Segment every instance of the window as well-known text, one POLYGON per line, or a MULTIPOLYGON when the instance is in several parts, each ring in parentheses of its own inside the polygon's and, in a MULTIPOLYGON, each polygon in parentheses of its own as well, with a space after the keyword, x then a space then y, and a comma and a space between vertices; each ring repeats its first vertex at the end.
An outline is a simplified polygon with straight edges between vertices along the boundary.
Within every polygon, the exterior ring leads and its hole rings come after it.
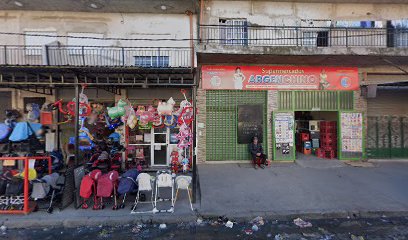
POLYGON ((248 45, 248 24, 246 19, 221 19, 219 20, 220 26, 220 38, 222 44, 227 45, 248 45))
POLYGON ((57 41, 57 33, 55 32, 39 32, 29 31, 31 32, 26 32, 24 33, 29 35, 25 35, 25 45, 27 46, 25 51, 27 56, 28 55, 33 55, 31 56, 38 55, 42 55, 42 47, 57 41), (43 36, 38 36, 40 35, 45 35, 43 36))
POLYGON ((380 21, 336 21, 336 27, 355 28, 382 28, 382 22, 380 21))
POLYGON ((169 56, 135 56, 135 65, 139 67, 169 67, 169 56))

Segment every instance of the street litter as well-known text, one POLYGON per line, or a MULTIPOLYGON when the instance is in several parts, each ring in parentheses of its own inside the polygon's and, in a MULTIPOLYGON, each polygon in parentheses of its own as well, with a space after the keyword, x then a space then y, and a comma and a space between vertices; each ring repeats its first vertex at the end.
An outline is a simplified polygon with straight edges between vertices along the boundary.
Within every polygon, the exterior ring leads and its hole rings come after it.
POLYGON ((308 222, 305 221, 299 218, 293 220, 294 224, 301 228, 312 227, 312 223, 308 222))
POLYGON ((252 224, 256 224, 258 226, 263 226, 264 224, 265 223, 263 218, 259 216, 255 218, 251 221, 252 224))
POLYGON ((167 228, 167 225, 163 223, 164 224, 160 224, 159 226, 159 230, 160 228, 162 230, 167 228))
POLYGON ((233 222, 229 221, 226 223, 225 222, 225 226, 229 228, 232 228, 233 226, 233 222))
POLYGON ((275 235, 274 239, 275 237, 275 240, 283 240, 283 238, 280 234, 276 234, 278 235, 275 235))
POLYGON ((198 218, 196 222, 197 222, 198 225, 201 225, 203 223, 203 219, 202 218, 198 218))
POLYGON ((351 236, 351 240, 365 240, 363 236, 356 236, 352 234, 351 236))
POLYGON ((5 225, 2 225, 0 228, 1 231, 4 232, 8 229, 7 228, 5 225))
POLYGON ((247 234, 245 235, 252 235, 253 231, 251 229, 247 229, 243 231, 247 234))
POLYGON ((255 232, 259 230, 259 227, 258 226, 254 224, 252 227, 252 231, 255 232))

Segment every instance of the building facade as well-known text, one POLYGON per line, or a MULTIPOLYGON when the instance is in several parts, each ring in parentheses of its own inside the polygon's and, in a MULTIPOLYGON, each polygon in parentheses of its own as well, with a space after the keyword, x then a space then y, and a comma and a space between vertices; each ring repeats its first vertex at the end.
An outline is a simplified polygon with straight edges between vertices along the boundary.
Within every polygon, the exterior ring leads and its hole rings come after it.
MULTIPOLYGON (((408 144, 406 136, 406 112, 397 96, 403 96, 406 88, 402 82, 406 82, 407 33, 405 25, 408 6, 398 1, 365 1, 358 4, 334 1, 317 1, 313 3, 301 1, 204 1, 200 6, 200 41, 197 45, 197 55, 201 77, 200 87, 197 95, 198 117, 197 132, 198 160, 202 162, 245 161, 250 159, 247 142, 241 139, 243 134, 261 136, 267 153, 272 160, 296 160, 301 154, 295 153, 298 137, 295 133, 302 128, 303 122, 314 120, 335 121, 337 129, 333 138, 334 157, 345 160, 354 159, 406 157, 408 144), (323 90, 318 84, 305 85, 299 84, 310 69, 325 71, 323 79, 340 83, 340 88, 330 86, 323 90), (249 123, 242 120, 241 114, 245 105, 250 108, 258 107, 262 119, 252 119, 249 123), (244 85, 234 85, 234 79, 243 80, 244 85), (378 116, 390 115, 381 121, 378 116), (350 88, 350 84, 357 84, 356 88, 350 88)), ((322 81, 322 75, 316 77, 317 81, 322 81)), ((248 115, 257 116, 253 111, 248 115)))

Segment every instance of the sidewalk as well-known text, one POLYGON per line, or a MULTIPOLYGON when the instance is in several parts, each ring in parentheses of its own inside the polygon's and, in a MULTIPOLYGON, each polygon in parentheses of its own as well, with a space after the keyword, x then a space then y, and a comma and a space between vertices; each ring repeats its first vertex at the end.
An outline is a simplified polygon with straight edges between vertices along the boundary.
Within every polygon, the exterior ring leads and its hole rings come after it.
POLYGON ((237 216, 273 215, 324 214, 328 215, 333 214, 337 216, 342 214, 346 217, 353 213, 362 215, 372 213, 408 213, 408 163, 375 163, 374 167, 368 168, 354 167, 344 164, 340 166, 334 163, 332 168, 318 166, 314 168, 310 165, 292 163, 274 165, 270 168, 256 170, 249 164, 226 164, 222 165, 212 164, 199 165, 199 169, 202 197, 201 212, 210 215, 218 216, 218 215, 237 216))
MULTIPOLYGON (((109 206, 102 210, 82 209, 75 209, 71 206, 61 211, 55 210, 52 215, 45 212, 37 212, 26 215, 0 215, 0 225, 5 225, 9 228, 17 228, 59 226, 70 227, 104 225, 120 225, 144 222, 162 223, 195 222, 198 216, 209 217, 225 215, 230 218, 251 218, 255 216, 264 216, 278 219, 304 216, 308 218, 335 217, 333 218, 360 216, 365 217, 387 215, 408 215, 408 189, 406 185, 408 181, 408 163, 375 163, 373 167, 366 168, 354 167, 344 164, 330 163, 331 167, 326 164, 322 167, 317 165, 289 163, 275 164, 270 168, 255 170, 250 164, 202 164, 198 166, 201 190, 201 200, 195 206, 198 212, 192 212, 189 208, 186 193, 182 192, 176 204, 175 213, 171 214, 162 213, 158 214, 130 214, 131 202, 127 204, 126 208, 115 211, 111 210, 109 206)), ((131 196, 129 200, 133 201, 135 196, 131 196)), ((147 210, 152 205, 142 208, 147 210)))

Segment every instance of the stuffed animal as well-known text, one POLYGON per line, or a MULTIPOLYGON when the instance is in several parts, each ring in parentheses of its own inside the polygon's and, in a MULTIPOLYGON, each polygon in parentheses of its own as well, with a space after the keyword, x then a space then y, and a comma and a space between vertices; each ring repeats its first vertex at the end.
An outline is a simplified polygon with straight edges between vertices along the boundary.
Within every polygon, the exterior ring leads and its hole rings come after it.
POLYGON ((189 164, 190 162, 188 158, 184 158, 181 163, 182 167, 183 173, 187 173, 189 169, 189 164))
POLYGON ((119 118, 120 117, 124 116, 126 112, 125 108, 124 108, 127 104, 124 100, 120 99, 117 104, 117 106, 113 107, 107 107, 108 110, 108 114, 111 119, 119 118))
POLYGON ((26 109, 28 112, 26 117, 27 121, 32 122, 38 122, 40 115, 40 109, 38 104, 34 103, 30 103, 26 105, 26 109))
POLYGON ((159 102, 158 105, 157 110, 160 116, 161 115, 172 115, 175 102, 171 96, 170 99, 166 102, 159 102))
POLYGON ((179 159, 179 154, 177 150, 176 152, 175 148, 171 153, 170 158, 171 165, 171 169, 173 173, 178 173, 180 164, 179 159))

